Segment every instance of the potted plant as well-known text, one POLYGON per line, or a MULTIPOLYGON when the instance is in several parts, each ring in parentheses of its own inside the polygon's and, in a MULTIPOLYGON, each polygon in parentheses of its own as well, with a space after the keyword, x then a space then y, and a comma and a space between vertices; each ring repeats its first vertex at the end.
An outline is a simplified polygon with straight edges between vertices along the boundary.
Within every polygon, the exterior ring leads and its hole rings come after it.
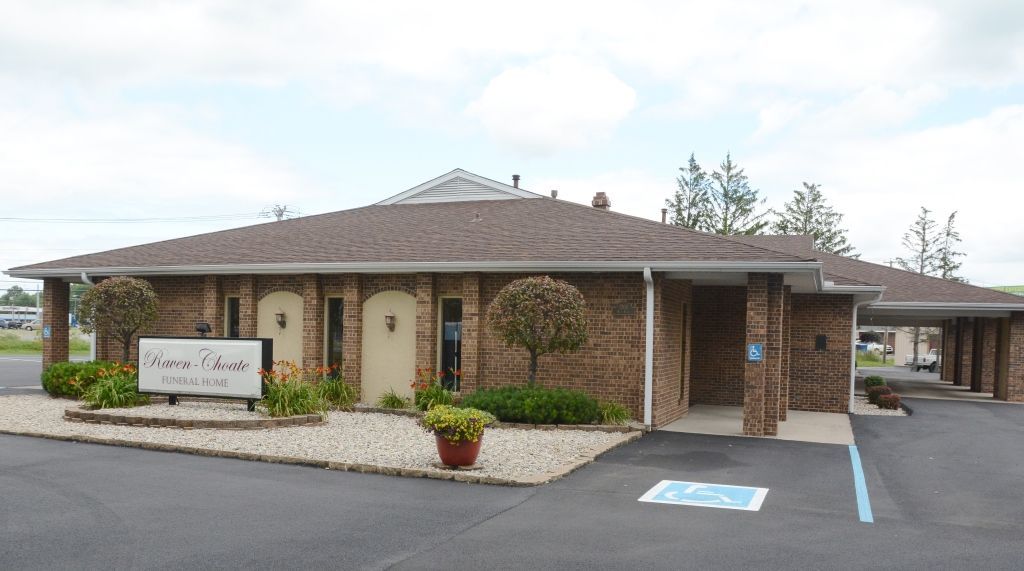
POLYGON ((456 408, 449 405, 437 405, 427 411, 420 423, 428 431, 434 434, 441 463, 450 466, 468 466, 474 464, 478 456, 482 442, 482 438, 485 427, 495 422, 495 417, 487 412, 471 408, 456 408))

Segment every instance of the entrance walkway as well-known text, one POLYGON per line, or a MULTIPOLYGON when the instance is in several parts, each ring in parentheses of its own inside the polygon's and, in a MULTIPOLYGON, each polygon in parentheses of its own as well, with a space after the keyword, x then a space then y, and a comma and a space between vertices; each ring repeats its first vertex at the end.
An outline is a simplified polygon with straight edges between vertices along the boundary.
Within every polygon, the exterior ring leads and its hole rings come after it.
MULTIPOLYGON (((855 444, 849 414, 809 412, 789 410, 787 414, 787 420, 779 423, 778 435, 770 438, 782 440, 848 445, 855 444)), ((659 429, 663 431, 732 436, 742 436, 742 407, 703 405, 691 405, 686 416, 659 429)))

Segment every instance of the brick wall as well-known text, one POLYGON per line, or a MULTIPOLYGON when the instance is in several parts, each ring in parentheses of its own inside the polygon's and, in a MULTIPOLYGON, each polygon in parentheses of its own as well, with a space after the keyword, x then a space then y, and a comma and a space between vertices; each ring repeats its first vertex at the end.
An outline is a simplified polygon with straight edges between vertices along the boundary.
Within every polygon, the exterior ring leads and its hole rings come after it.
POLYGON ((665 279, 655 274, 655 354, 653 367, 652 421, 655 426, 663 426, 683 416, 689 409, 689 387, 691 332, 689 325, 692 318, 692 288, 689 281, 665 279))
POLYGON ((843 413, 848 412, 849 387, 852 345, 851 338, 853 298, 846 295, 792 294, 789 409, 796 410, 843 413), (827 348, 823 351, 815 350, 816 335, 827 335, 827 348))
POLYGON ((784 305, 783 274, 767 274, 767 298, 766 335, 764 361, 765 365, 764 420, 764 435, 777 435, 780 410, 787 407, 780 402, 781 392, 781 383, 783 340, 783 313, 784 305))
POLYGON ((693 290, 692 328, 694 332, 691 369, 690 404, 737 406, 743 406, 744 360, 744 348, 746 328, 746 288, 742 286, 717 287, 695 286, 693 290))
POLYGON ((961 332, 961 337, 959 357, 958 361, 959 371, 959 386, 971 387, 973 364, 973 347, 974 319, 960 318, 959 323, 959 328, 961 332))
MULTIPOLYGON (((743 425, 743 435, 761 436, 766 434, 765 420, 766 376, 769 361, 749 362, 744 361, 743 425)), ((769 275, 761 273, 750 273, 748 277, 746 295, 745 344, 758 343, 765 345, 768 339, 769 298, 769 275)))
MULTIPOLYGON (((551 274, 553 278, 564 280, 579 288, 586 302, 590 336, 583 348, 576 353, 543 355, 539 358, 538 385, 563 387, 583 390, 599 399, 617 402, 627 407, 635 418, 642 418, 644 363, 644 285, 642 275, 637 272, 633 274, 551 274)), ((479 340, 479 380, 472 385, 483 387, 526 384, 529 360, 525 349, 508 348, 486 326, 484 320, 486 309, 501 288, 520 275, 482 274, 480 280, 480 304, 481 320, 479 340)))
POLYGON ((981 376, 981 392, 986 393, 992 393, 994 389, 995 383, 997 360, 998 338, 997 320, 992 318, 982 318, 980 329, 982 334, 981 339, 981 346, 980 350, 982 359, 980 372, 981 376))
POLYGON ((956 329, 954 320, 945 320, 943 323, 943 336, 942 365, 940 371, 940 380, 951 383, 954 381, 956 366, 956 357, 955 353, 956 347, 956 329))

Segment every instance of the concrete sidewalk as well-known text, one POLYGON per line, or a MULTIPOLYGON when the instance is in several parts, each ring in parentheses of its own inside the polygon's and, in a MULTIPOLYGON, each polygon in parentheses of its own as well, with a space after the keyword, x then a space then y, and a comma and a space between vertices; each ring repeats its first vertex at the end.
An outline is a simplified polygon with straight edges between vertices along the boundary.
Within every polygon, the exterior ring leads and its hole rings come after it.
MULTIPOLYGON (((847 445, 854 444, 854 438, 848 414, 811 412, 789 410, 787 414, 787 420, 779 423, 778 435, 770 439, 818 443, 847 445)), ((692 405, 685 417, 659 429, 668 432, 675 432, 730 436, 742 436, 742 407, 703 405, 692 405)))

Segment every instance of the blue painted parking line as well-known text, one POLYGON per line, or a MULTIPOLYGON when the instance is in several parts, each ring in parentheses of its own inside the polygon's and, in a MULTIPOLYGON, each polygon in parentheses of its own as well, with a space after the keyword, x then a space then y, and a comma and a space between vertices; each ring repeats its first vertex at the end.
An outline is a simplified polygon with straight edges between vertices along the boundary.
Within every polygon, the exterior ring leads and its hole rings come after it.
POLYGON ((850 445, 849 449, 854 478, 854 482, 857 500, 859 517, 861 522, 869 523, 873 523, 873 516, 865 478, 858 450, 856 445, 850 445))
POLYGON ((768 491, 768 488, 762 488, 664 480, 656 485, 637 500, 643 502, 697 506, 752 511, 758 511, 762 504, 768 491))

